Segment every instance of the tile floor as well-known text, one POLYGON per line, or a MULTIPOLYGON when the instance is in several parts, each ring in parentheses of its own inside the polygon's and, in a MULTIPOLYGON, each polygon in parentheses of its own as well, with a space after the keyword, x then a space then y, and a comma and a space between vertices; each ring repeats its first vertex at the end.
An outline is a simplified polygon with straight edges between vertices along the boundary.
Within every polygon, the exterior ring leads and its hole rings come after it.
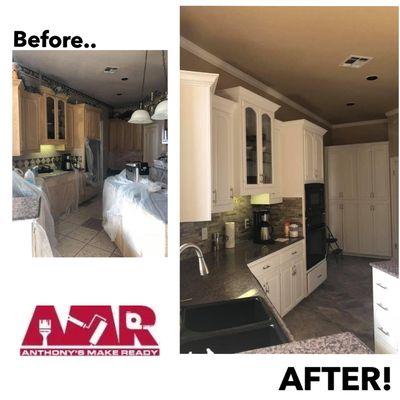
POLYGON ((285 316, 284 320, 294 337, 298 340, 350 331, 362 340, 372 350, 374 349, 373 316, 372 269, 369 265, 372 259, 362 257, 342 256, 337 263, 333 257, 328 259, 328 277, 325 282, 295 308, 285 316))
POLYGON ((75 212, 60 217, 55 226, 58 245, 57 249, 62 257, 120 257, 122 256, 119 250, 104 231, 102 227, 102 197, 98 196, 93 199, 81 204, 75 212))

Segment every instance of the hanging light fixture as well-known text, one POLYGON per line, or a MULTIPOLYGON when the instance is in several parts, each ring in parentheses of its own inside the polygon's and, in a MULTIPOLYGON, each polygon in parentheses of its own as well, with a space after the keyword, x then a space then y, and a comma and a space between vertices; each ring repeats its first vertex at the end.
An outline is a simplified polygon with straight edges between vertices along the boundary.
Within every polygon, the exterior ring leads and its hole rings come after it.
MULTIPOLYGON (((147 124, 152 122, 152 121, 149 114, 147 110, 143 109, 142 108, 142 101, 140 104, 140 108, 132 113, 132 115, 129 121, 128 120, 129 123, 138 124, 147 124)), ((141 93, 141 99, 143 99, 143 96, 145 80, 147 64, 147 60, 148 52, 146 49, 145 56, 145 60, 144 67, 142 84, 141 93)))
MULTIPOLYGON (((151 118, 154 120, 164 120, 168 119, 168 102, 167 97, 166 99, 160 102, 155 109, 155 111, 151 118)), ((166 67, 164 50, 162 50, 162 54, 163 66, 165 80, 166 94, 167 96, 167 74, 166 67)))

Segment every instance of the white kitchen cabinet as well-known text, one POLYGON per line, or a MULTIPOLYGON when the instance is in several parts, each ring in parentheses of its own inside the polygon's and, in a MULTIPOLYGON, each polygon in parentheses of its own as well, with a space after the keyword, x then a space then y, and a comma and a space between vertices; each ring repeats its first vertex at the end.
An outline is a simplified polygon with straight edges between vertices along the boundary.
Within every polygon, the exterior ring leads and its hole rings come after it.
POLYGON ((233 208, 233 123, 235 103, 227 99, 214 95, 212 103, 212 195, 212 213, 231 211, 233 208))
POLYGON ((304 119, 284 122, 280 123, 280 143, 281 153, 284 160, 281 164, 280 171, 280 185, 282 197, 304 197, 304 187, 305 183, 324 183, 323 140, 323 136, 326 132, 326 130, 304 119))
POLYGON ((327 183, 329 198, 333 200, 339 199, 350 200, 357 198, 357 178, 356 174, 357 154, 352 146, 336 146, 334 147, 327 147, 326 155, 328 168, 327 169, 327 183))
POLYGON ((311 271, 307 273, 307 290, 308 294, 312 293, 315 289, 323 283, 327 278, 327 265, 326 258, 319 263, 315 266, 313 267, 311 271))
POLYGON ((307 129, 307 126, 304 130, 304 179, 305 183, 324 182, 323 154, 323 139, 321 135, 321 131, 314 129, 307 129))
POLYGON ((339 146, 335 146, 327 148, 327 167, 328 181, 327 190, 329 226, 345 253, 387 257, 391 256, 390 201, 388 144, 385 142, 339 146))
POLYGON ((211 147, 211 120, 212 98, 219 74, 213 74, 185 71, 181 71, 180 78, 180 200, 180 222, 190 222, 211 220, 212 204, 212 181, 211 166, 212 162, 211 147))
POLYGON ((280 107, 280 106, 242 87, 237 87, 229 89, 221 90, 218 94, 237 103, 237 107, 235 112, 234 151, 234 193, 237 195, 250 195, 276 191, 279 173, 278 168, 278 151, 277 144, 275 140, 275 113, 280 107))
POLYGON ((294 244, 261 259, 253 262, 248 265, 249 269, 257 279, 270 300, 281 316, 283 316, 296 306, 305 296, 305 278, 306 270, 305 265, 304 240, 294 244))
POLYGON ((399 352, 400 340, 400 332, 398 324, 400 314, 398 304, 398 292, 400 288, 399 279, 373 267, 373 291, 374 313, 374 329, 375 353, 395 354, 399 352))

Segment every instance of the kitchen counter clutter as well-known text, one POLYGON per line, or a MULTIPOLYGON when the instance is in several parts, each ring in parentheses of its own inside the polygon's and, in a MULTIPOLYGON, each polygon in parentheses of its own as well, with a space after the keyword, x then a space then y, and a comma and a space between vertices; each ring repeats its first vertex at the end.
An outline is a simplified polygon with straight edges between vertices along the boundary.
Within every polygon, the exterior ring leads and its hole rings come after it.
POLYGON ((337 334, 316 338, 288 343, 276 346, 267 347, 244 352, 241 354, 371 354, 372 352, 368 347, 353 334, 349 332, 337 334))

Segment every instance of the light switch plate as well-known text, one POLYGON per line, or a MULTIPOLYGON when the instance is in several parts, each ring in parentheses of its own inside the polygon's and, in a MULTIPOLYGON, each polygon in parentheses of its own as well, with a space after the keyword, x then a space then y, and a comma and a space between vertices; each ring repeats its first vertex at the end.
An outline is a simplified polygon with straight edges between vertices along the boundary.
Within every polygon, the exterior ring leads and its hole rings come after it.
POLYGON ((201 236, 202 240, 207 240, 208 238, 208 231, 207 227, 203 227, 201 231, 201 236))
POLYGON ((250 224, 250 219, 248 218, 247 217, 244 221, 244 228, 247 229, 249 228, 250 224))

